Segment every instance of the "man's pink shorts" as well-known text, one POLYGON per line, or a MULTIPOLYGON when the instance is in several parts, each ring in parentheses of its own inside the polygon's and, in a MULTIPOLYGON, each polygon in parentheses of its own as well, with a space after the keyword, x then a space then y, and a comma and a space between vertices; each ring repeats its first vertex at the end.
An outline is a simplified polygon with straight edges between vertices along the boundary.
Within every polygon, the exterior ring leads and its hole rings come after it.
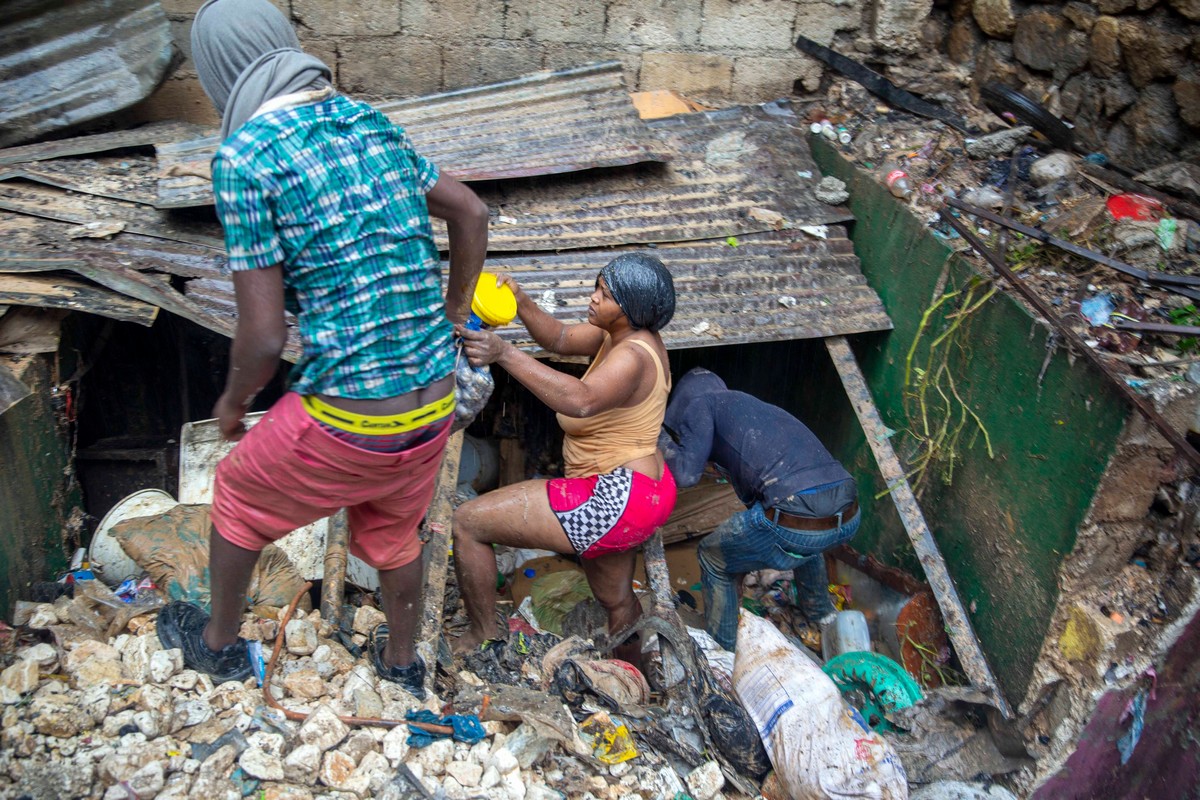
POLYGON ((325 431, 303 408, 299 394, 286 393, 217 466, 211 519, 221 537, 242 548, 258 551, 292 531, 347 508, 350 552, 371 566, 384 571, 409 564, 421 554, 418 527, 430 503, 450 425, 434 439, 399 453, 373 453, 339 440, 325 431))

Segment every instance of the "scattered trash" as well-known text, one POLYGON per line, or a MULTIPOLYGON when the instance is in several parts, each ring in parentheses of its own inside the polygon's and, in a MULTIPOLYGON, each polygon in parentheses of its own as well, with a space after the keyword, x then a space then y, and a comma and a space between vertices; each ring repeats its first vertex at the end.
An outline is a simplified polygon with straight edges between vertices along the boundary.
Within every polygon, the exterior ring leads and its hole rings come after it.
POLYGON ((832 621, 823 626, 821 632, 822 658, 827 661, 841 654, 871 650, 871 641, 866 618, 860 610, 844 610, 837 612, 832 621))
POLYGON ((1033 162, 1030 168, 1030 181, 1036 186, 1040 187, 1047 186, 1072 175, 1074 171, 1074 157, 1067 153, 1057 152, 1033 162))
POLYGON ((1033 129, 1027 125, 1013 128, 1007 128, 978 138, 967 143, 966 148, 967 153, 973 158, 984 159, 1008 155, 1032 133, 1033 129))
POLYGON ((1130 720, 1130 729, 1117 741, 1117 747, 1122 765, 1126 764, 1132 756, 1143 732, 1145 721, 1145 714, 1149 693, 1148 689, 1140 688, 1136 694, 1128 703, 1121 716, 1121 723, 1130 720))
POLYGON ((543 630, 561 636, 563 619, 577 604, 594 596, 582 571, 566 570, 536 577, 531 584, 530 593, 532 609, 536 616, 537 624, 543 630))
POLYGON ((847 706, 834 683, 813 662, 788 641, 769 623, 744 611, 740 614, 734 680, 738 695, 756 724, 781 784, 791 797, 824 796, 829 794, 870 795, 885 800, 907 798, 907 784, 904 769, 890 744, 871 729, 857 711, 847 706))
POLYGON ((829 228, 825 225, 821 225, 819 226, 798 226, 797 229, 806 234, 817 238, 824 239, 828 239, 829 228))
POLYGON ((1156 221, 1163 216, 1164 210, 1162 203, 1151 197, 1134 193, 1127 193, 1110 196, 1106 202, 1107 207, 1113 218, 1117 220, 1150 221, 1156 221))
POLYGON ((1110 294, 1099 294, 1083 300, 1080 305, 1080 311, 1094 327, 1107 324, 1115 309, 1115 305, 1110 294))
POLYGON ((842 653, 828 661, 823 669, 837 686, 848 703, 858 709, 873 730, 882 731, 894 730, 887 717, 895 711, 909 707, 922 698, 921 689, 901 665, 881 654, 859 651, 842 653))
POLYGON ((621 763, 637 757, 638 753, 628 729, 624 724, 615 723, 606 712, 600 711, 595 713, 580 724, 580 730, 585 740, 591 744, 593 756, 602 763, 610 765, 621 763))
POLYGON ((477 715, 453 715, 439 716, 428 710, 407 712, 405 720, 410 723, 423 723, 430 725, 444 726, 452 729, 452 733, 441 733, 432 731, 425 727, 409 726, 410 734, 407 741, 410 747, 425 748, 438 740, 451 737, 456 741, 472 744, 480 741, 487 735, 477 715))
POLYGON ((887 164, 880 170, 885 184, 893 196, 902 199, 908 199, 915 191, 912 181, 906 172, 896 164, 887 164))

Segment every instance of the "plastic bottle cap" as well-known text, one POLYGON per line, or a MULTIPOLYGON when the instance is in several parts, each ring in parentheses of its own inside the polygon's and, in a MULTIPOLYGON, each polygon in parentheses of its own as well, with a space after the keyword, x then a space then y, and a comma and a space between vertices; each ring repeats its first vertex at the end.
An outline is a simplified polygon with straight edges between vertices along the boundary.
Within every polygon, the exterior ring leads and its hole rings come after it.
POLYGON ((515 296, 507 285, 497 285, 495 274, 481 273, 476 284, 471 304, 471 310, 482 322, 490 327, 499 327, 509 324, 517 315, 517 302, 515 296))
POLYGON ((523 575, 527 578, 533 578, 536 574, 536 570, 532 568, 527 568, 523 570, 523 575))

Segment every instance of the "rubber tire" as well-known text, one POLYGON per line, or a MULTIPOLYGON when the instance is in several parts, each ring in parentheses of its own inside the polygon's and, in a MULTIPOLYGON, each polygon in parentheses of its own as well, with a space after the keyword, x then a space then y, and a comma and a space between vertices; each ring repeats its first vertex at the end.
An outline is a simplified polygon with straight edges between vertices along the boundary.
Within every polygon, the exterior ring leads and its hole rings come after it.
POLYGON ((1008 112, 1024 123, 1031 126, 1047 138, 1056 148, 1071 151, 1075 145, 1073 131, 1057 117, 1052 114, 1041 105, 1017 91, 1005 85, 993 82, 984 85, 980 90, 981 98, 990 109, 999 115, 1008 112))

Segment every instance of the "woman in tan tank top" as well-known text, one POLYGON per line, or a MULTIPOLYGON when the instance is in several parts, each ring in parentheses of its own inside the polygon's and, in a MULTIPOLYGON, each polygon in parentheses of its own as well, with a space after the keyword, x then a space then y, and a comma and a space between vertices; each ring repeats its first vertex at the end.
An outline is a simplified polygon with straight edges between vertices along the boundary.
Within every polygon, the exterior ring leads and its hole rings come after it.
MULTIPOLYGON (((670 387, 666 350, 658 332, 674 314, 675 296, 671 275, 658 259, 646 253, 622 254, 602 269, 590 299, 586 324, 565 325, 543 310, 508 277, 504 278, 518 298, 518 315, 540 347, 557 354, 595 356, 582 380, 560 372, 518 350, 491 332, 459 329, 471 364, 499 364, 556 412, 564 433, 564 479, 526 481, 498 489, 460 506, 453 518, 455 568, 471 627, 456 643, 456 652, 469 652, 487 639, 504 635, 496 616, 495 582, 497 570, 493 544, 578 554, 594 596, 607 612, 609 633, 617 633, 635 622, 642 612, 631 587, 637 548, 667 519, 675 503, 675 483, 656 445, 670 387)), ((640 644, 635 638, 615 651, 618 658, 640 663, 640 644)))

